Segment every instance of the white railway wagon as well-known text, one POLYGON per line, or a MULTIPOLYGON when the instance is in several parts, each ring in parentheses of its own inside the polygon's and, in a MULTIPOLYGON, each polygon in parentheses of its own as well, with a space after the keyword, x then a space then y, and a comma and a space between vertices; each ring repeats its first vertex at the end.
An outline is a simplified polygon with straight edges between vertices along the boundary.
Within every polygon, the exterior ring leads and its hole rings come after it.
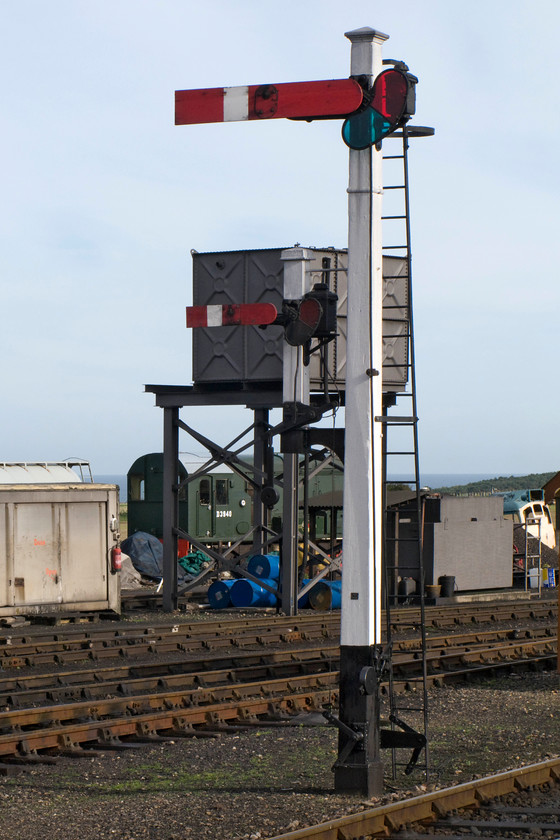
POLYGON ((0 464, 0 616, 51 614, 70 612, 107 610, 120 611, 120 575, 112 570, 112 549, 118 545, 119 499, 117 485, 87 483, 66 463, 39 464, 0 464))

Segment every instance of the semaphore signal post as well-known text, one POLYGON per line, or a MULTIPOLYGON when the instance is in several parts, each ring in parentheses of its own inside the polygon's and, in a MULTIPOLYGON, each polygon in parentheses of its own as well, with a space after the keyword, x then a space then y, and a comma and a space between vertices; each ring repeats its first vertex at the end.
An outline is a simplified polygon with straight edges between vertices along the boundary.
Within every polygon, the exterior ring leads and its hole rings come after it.
MULTIPOLYGON (((369 797, 382 793, 383 775, 380 756, 379 687, 382 656, 381 623, 383 451, 382 399, 382 301, 383 291, 381 213, 383 187, 381 141, 405 123, 414 110, 415 77, 404 71, 398 62, 390 69, 383 70, 382 47, 388 36, 368 27, 345 33, 352 44, 350 79, 176 91, 176 125, 242 120, 255 121, 274 118, 343 120, 342 136, 349 149, 348 224, 348 287, 342 592, 340 688, 339 718, 326 711, 327 718, 339 728, 339 753, 335 768, 335 788, 340 791, 353 791, 369 797)), ((302 346, 320 321, 323 313, 319 291, 316 296, 305 287, 305 249, 292 249, 282 255, 290 295, 300 299, 286 336, 284 355, 284 402, 308 406, 309 392, 302 346)), ((293 569, 297 569, 297 453, 287 455, 283 514, 291 524, 291 551, 285 546, 282 575, 282 593, 298 603, 293 569)), ((272 307, 263 312, 252 306, 189 307, 186 323, 191 327, 234 324, 283 323, 272 307)))
MULTIPOLYGON (((342 596, 341 607, 341 646, 339 700, 339 719, 361 736, 361 741, 343 729, 339 729, 339 755, 335 768, 336 790, 359 790, 366 796, 377 795, 383 788, 383 772, 380 754, 378 685, 374 669, 381 647, 382 509, 382 426, 373 419, 382 413, 382 255, 381 247, 382 152, 371 145, 364 149, 349 149, 348 215, 348 312, 347 335, 342 596), (368 688, 367 675, 373 676, 373 692, 368 688)), ((347 33, 351 43, 351 75, 372 79, 382 71, 382 45, 388 36, 366 29, 347 33)))

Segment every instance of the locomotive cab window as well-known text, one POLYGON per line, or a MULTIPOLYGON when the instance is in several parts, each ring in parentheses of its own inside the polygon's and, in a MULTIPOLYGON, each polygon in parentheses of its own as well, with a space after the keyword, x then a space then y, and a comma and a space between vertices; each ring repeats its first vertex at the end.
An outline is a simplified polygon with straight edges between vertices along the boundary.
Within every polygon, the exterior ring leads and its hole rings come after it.
POLYGON ((216 479, 216 486, 215 490, 216 500, 216 504, 221 505, 228 505, 228 479, 216 479))
POLYGON ((143 475, 131 475, 129 478, 129 493, 131 501, 144 501, 145 497, 145 483, 143 475))
POLYGON ((200 505, 210 505, 211 501, 210 483, 210 479, 206 478, 200 479, 199 490, 199 501, 200 505))

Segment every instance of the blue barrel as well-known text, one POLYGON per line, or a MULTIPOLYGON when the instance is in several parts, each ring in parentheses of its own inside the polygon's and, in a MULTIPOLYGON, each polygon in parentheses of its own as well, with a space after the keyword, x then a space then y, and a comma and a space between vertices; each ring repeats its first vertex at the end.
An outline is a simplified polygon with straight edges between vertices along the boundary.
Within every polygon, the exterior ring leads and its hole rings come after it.
MULTIPOLYGON (((298 599, 298 608, 305 608, 309 607, 309 596, 310 592, 309 591, 299 598, 298 599)), ((310 581, 310 579, 304 579, 302 582, 302 586, 307 585, 310 581)))
MULTIPOLYGON (((245 579, 240 579, 235 581, 234 585, 230 588, 230 596, 231 602, 234 607, 271 607, 276 606, 276 596, 272 593, 252 581, 245 579)), ((276 588, 278 582, 271 580, 263 580, 263 582, 276 588)))
POLYGON ((309 604, 314 609, 323 611, 333 609, 340 609, 341 605, 341 580, 335 581, 321 581, 312 588, 309 593, 309 604))
POLYGON ((223 609, 231 606, 230 591, 231 588, 236 581, 234 580, 216 580, 208 587, 207 597, 209 605, 214 609, 223 609))
POLYGON ((278 554, 258 554, 250 557, 247 568, 249 573, 261 579, 274 580, 278 580, 280 571, 280 559, 278 554))

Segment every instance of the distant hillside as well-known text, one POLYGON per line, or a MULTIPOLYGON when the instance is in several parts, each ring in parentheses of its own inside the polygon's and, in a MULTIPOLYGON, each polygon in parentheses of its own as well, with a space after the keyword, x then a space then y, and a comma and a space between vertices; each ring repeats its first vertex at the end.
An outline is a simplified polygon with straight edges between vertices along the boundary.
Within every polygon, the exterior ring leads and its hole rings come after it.
POLYGON ((521 476, 498 477, 460 485, 445 487, 431 488, 435 492, 450 495, 489 494, 492 492, 505 492, 515 490, 520 490, 530 488, 534 489, 542 488, 557 472, 545 472, 547 473, 532 474, 521 476))

